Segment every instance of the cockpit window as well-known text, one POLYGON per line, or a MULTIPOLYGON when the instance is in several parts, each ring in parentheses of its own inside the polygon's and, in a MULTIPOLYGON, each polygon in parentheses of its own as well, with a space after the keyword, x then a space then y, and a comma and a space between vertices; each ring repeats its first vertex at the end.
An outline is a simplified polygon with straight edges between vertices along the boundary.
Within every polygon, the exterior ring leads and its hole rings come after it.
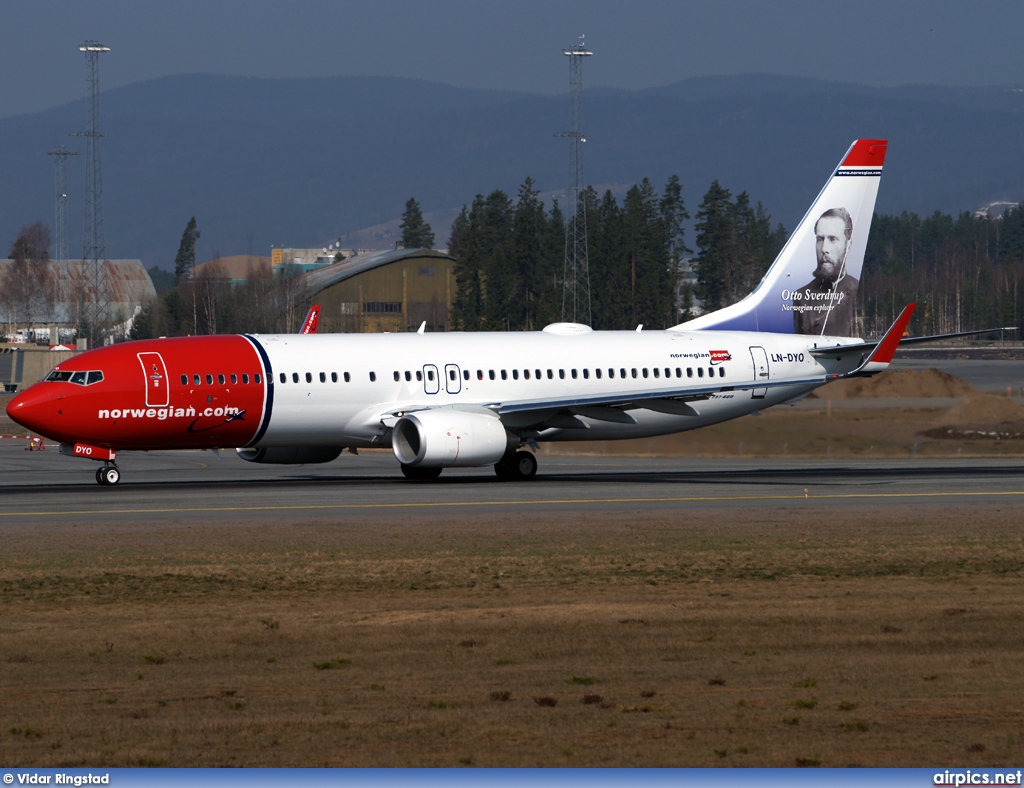
POLYGON ((103 380, 103 375, 102 371, 83 371, 61 370, 55 369, 50 371, 44 379, 45 381, 68 382, 84 386, 99 382, 103 380))

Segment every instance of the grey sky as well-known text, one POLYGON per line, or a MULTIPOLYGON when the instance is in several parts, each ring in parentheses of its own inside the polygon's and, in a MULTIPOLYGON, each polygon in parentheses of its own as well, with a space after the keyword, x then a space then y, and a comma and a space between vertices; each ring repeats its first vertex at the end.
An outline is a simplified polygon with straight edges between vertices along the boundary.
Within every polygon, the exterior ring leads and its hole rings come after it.
POLYGON ((172 3, 137 0, 0 0, 0 27, 6 32, 0 95, 0 117, 36 111, 85 96, 85 64, 78 47, 87 39, 99 40, 113 50, 101 58, 101 88, 106 89, 164 75, 197 72, 275 77, 354 75, 409 76, 468 87, 559 93, 567 91, 568 63, 560 52, 584 34, 595 55, 584 68, 585 85, 633 89, 662 85, 695 76, 757 72, 803 76, 884 86, 914 83, 961 85, 1024 83, 1024 61, 1018 44, 1024 25, 1024 4, 1018 0, 967 2, 919 0, 847 0, 712 0, 703 2, 580 0, 308 0, 176 0, 172 3))

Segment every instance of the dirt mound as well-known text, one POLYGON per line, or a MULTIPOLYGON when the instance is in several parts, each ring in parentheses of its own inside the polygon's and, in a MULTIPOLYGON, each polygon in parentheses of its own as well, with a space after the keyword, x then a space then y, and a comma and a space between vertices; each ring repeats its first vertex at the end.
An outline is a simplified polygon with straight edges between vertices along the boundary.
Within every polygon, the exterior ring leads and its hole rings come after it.
POLYGON ((976 388, 962 379, 935 368, 923 370, 890 370, 868 378, 857 378, 832 382, 810 396, 821 398, 841 399, 852 398, 922 398, 937 397, 956 398, 980 394, 976 388))
POLYGON ((957 427, 1024 423, 1024 409, 1008 398, 993 394, 979 393, 965 399, 943 413, 938 421, 941 425, 957 427))

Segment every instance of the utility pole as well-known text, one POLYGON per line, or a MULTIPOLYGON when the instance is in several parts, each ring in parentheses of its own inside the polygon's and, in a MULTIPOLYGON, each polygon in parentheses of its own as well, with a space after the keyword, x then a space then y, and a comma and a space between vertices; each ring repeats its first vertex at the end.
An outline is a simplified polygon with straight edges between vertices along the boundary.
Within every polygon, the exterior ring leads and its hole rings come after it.
POLYGON ((100 149, 99 140, 104 136, 99 130, 99 55, 111 49, 91 39, 78 49, 86 54, 89 99, 87 107, 87 131, 71 134, 86 138, 86 176, 85 221, 83 245, 83 266, 88 272, 87 277, 92 289, 92 303, 83 297, 84 314, 79 317, 80 324, 83 317, 88 326, 90 342, 95 345, 97 338, 103 339, 110 330, 110 296, 106 273, 105 248, 100 149))
POLYGON ((563 285, 562 321, 591 325, 591 308, 587 238, 587 209, 585 192, 581 201, 581 187, 583 183, 583 144, 586 140, 583 130, 582 111, 582 61, 594 53, 587 51, 582 34, 578 46, 564 50, 563 54, 570 58, 570 131, 557 134, 570 139, 569 182, 566 205, 567 217, 563 285))

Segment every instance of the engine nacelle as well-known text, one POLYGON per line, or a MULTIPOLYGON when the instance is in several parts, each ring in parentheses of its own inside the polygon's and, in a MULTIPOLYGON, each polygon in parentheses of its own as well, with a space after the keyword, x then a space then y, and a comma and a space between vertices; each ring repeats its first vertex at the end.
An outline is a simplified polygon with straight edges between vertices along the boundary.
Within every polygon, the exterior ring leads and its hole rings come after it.
POLYGON ((319 446, 299 446, 293 447, 245 448, 235 449, 238 456, 249 462, 268 464, 314 464, 330 462, 336 459, 342 453, 343 447, 319 446))
POLYGON ((430 467, 474 466, 494 464, 503 457, 510 443, 508 434, 497 416, 486 412, 470 412, 444 408, 411 413, 399 419, 393 428, 392 437, 393 452, 403 465, 430 467))

